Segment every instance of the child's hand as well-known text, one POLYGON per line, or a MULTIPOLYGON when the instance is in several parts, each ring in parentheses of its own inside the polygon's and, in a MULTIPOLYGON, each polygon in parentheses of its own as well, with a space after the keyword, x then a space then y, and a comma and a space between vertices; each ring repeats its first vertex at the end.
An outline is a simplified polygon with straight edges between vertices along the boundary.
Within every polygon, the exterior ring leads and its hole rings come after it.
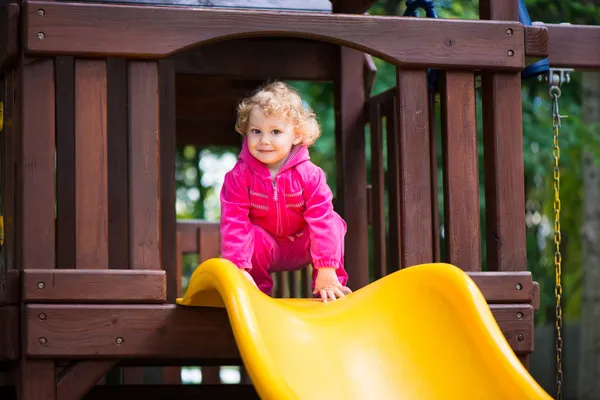
POLYGON ((257 285, 252 277, 247 270, 243 269, 242 268, 242 273, 256 288, 257 286, 257 285))
POLYGON ((347 295, 353 292, 347 287, 341 285, 338 279, 335 268, 329 268, 325 267, 319 269, 317 277, 315 281, 315 289, 313 294, 320 294, 324 303, 326 303, 328 298, 335 300, 339 297, 344 297, 346 293, 347 295))

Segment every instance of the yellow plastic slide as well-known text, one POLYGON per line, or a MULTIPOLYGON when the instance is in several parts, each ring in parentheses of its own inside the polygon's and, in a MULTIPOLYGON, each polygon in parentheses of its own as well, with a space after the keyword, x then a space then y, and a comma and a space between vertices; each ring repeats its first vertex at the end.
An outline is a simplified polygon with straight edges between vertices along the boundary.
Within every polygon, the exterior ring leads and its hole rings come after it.
POLYGON ((552 399, 536 382, 515 356, 493 317, 483 296, 473 281, 463 271, 449 264, 427 264, 410 267, 389 275, 341 299, 324 304, 318 299, 276 299, 263 294, 250 283, 231 262, 221 259, 210 259, 200 265, 193 274, 186 295, 176 301, 182 306, 209 306, 226 308, 241 356, 251 379, 261 399, 270 400, 351 400, 456 399, 515 400, 552 399))

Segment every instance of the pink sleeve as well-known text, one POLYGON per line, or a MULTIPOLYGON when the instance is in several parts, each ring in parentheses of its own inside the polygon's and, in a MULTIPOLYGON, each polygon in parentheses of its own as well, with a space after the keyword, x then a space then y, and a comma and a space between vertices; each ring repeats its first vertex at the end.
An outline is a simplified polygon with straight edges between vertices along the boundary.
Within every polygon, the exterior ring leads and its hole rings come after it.
POLYGON ((326 267, 332 267, 337 268, 343 265, 343 255, 345 228, 341 219, 334 211, 332 202, 333 196, 332 192, 327 184, 325 175, 322 169, 318 168, 318 170, 309 178, 304 191, 306 208, 304 213, 304 217, 309 227, 311 244, 310 249, 312 262, 315 268, 326 267))
POLYGON ((249 195, 242 174, 235 168, 226 174, 220 196, 221 208, 220 228, 221 234, 221 257, 230 261, 242 269, 250 270, 252 266, 251 261, 254 245, 254 230, 249 218, 249 195))

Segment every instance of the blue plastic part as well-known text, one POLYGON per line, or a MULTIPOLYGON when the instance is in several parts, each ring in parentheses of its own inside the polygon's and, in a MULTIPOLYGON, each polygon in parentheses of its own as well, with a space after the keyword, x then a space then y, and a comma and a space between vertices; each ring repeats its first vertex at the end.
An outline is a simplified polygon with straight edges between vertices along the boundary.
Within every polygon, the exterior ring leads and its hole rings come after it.
MULTIPOLYGON (((521 72, 521 79, 527 79, 542 74, 547 73, 549 69, 548 59, 542 59, 533 64, 529 65, 521 72)), ((532 22, 528 13, 524 0, 518 0, 518 10, 519 22, 524 25, 531 26, 532 22)))

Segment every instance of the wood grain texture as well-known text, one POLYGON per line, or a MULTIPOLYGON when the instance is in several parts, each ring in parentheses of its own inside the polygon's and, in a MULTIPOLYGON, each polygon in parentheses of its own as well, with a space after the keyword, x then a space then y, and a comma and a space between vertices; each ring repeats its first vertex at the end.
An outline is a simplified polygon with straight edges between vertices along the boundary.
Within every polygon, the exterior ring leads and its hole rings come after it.
POLYGON ((9 3, 7 4, 0 5, 0 71, 3 71, 7 69, 17 61, 20 49, 19 36, 20 10, 19 4, 15 3, 9 3))
POLYGON ((20 271, 15 269, 8 269, 4 278, 5 289, 4 292, 0 292, 0 306, 7 305, 11 305, 18 304, 20 299, 20 271))
POLYGON ((159 77, 157 61, 128 61, 129 143, 129 183, 130 253, 130 264, 132 269, 161 269, 161 260, 160 169, 159 77))
POLYGON ((443 67, 449 66, 503 70, 520 70, 525 64, 523 25, 513 22, 497 22, 469 20, 441 20, 418 18, 359 15, 227 10, 174 7, 161 7, 32 1, 26 3, 24 41, 28 54, 62 54, 108 55, 151 58, 166 56, 185 49, 222 40, 263 36, 284 36, 321 40, 367 52, 388 62, 405 67, 412 66, 443 67), (44 16, 39 16, 36 11, 41 8, 45 10, 44 16), (45 33, 42 41, 38 37, 39 32, 45 33), (512 29, 512 35, 505 34, 508 28, 512 29), (507 54, 510 49, 515 53, 512 57, 507 54))
POLYGON ((76 270, 54 269, 56 270, 23 270, 23 299, 27 302, 104 303, 163 303, 166 298, 166 272, 161 270, 98 269, 76 270))
MULTIPOLYGON (((240 357, 225 310, 220 308, 201 308, 193 309, 168 305, 129 305, 36 305, 27 305, 26 313, 27 335, 25 345, 27 355, 34 357, 70 357, 91 359, 108 358, 131 359, 207 359, 220 360, 224 364, 240 357), (38 317, 42 313, 46 315, 45 320, 38 317), (41 337, 47 340, 40 345, 41 337)), ((489 307, 512 348, 518 352, 531 351, 533 332, 533 309, 531 305, 516 305, 494 304, 489 307)))
POLYGON ((10 306, 0 306, 0 361, 6 361, 17 360, 20 356, 19 336, 20 312, 20 307, 12 305, 10 306))
POLYGON ((106 374, 118 361, 79 361, 70 365, 62 371, 57 382, 57 398, 60 400, 78 400, 83 398, 106 374))
POLYGON ((600 26, 582 25, 573 25, 543 24, 548 29, 549 51, 548 63, 552 67, 574 68, 578 70, 600 70, 600 34, 600 26))
POLYGON ((444 228, 448 262, 464 270, 481 270, 481 258, 479 180, 475 89, 475 79, 473 73, 449 71, 443 75, 442 108, 443 132, 442 136, 444 167, 444 211, 445 223, 444 228))
POLYGON ((398 203, 400 208, 400 218, 401 264, 402 268, 433 261, 432 229, 431 214, 430 156, 429 133, 429 102, 427 88, 427 74, 425 70, 414 70, 406 71, 398 69, 397 74, 396 112, 397 116, 397 131, 389 133, 397 135, 400 167, 399 172, 399 198, 389 200, 398 203))
POLYGON ((55 264, 55 153, 55 102, 54 63, 52 59, 42 59, 23 66, 22 83, 22 122, 21 164, 19 173, 22 186, 21 212, 22 222, 22 247, 23 267, 27 269, 40 268, 45 269, 54 268, 55 264))
POLYGON ((107 76, 106 61, 86 60, 75 60, 75 157, 76 169, 75 173, 76 209, 76 268, 96 268, 107 269, 109 264, 108 245, 108 175, 107 104, 107 76))

